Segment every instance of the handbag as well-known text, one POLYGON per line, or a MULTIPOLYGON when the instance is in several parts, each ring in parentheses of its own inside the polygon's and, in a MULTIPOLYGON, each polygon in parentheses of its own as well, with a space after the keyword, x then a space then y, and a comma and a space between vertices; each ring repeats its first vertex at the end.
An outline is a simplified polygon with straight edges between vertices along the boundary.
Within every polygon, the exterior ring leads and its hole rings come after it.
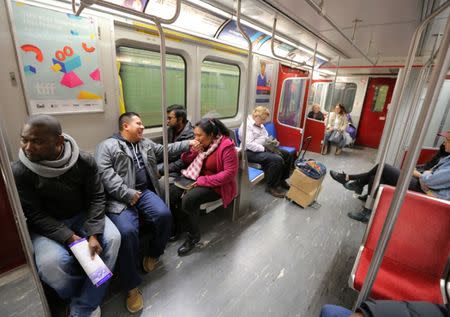
POLYGON ((342 141, 343 135, 340 131, 334 130, 330 136, 329 138, 329 142, 333 143, 338 144, 342 141))

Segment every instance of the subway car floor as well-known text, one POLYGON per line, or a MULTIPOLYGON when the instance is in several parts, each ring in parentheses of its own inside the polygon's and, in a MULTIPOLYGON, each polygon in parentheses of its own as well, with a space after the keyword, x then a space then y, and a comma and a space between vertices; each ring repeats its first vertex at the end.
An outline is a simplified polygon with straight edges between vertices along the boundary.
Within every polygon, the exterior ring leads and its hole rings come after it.
MULTIPOLYGON (((231 210, 218 209, 201 217, 202 238, 201 247, 197 247, 187 256, 181 257, 177 256, 177 249, 183 240, 169 244, 156 270, 144 275, 141 287, 145 302, 144 310, 134 316, 181 316, 185 317, 236 316, 291 316, 316 317, 324 304, 331 303, 351 307, 357 294, 348 287, 348 279, 366 225, 347 218, 346 213, 360 208, 362 203, 340 184, 332 180, 327 172, 318 201, 319 206, 304 209, 285 199, 275 198, 264 192, 264 181, 254 187, 251 193, 253 201, 249 214, 236 222, 231 222, 231 210)), ((1 316, 42 316, 42 309, 39 304, 37 294, 27 286, 31 278, 28 272, 15 282, 0 285, 0 294, 7 311, 1 311, 1 316)), ((328 169, 342 169, 349 172, 363 172, 373 165, 377 150, 356 148, 345 149, 339 157, 332 154, 325 156, 308 152, 306 156, 325 163, 328 169)), ((119 284, 116 277, 111 285, 109 293, 102 307, 102 317, 130 316, 125 307, 125 294, 119 290, 119 284)), ((66 311, 59 302, 53 316, 64 316, 66 311)))
MULTIPOLYGON (((145 275, 141 288, 146 304, 140 316, 293 316, 317 316, 323 304, 330 303, 351 307, 358 294, 348 287, 348 279, 366 226, 347 217, 347 212, 359 209, 363 204, 340 184, 332 180, 328 172, 317 202, 322 206, 316 209, 311 207, 304 209, 285 199, 275 198, 264 192, 264 181, 255 186, 252 191, 253 202, 250 213, 234 224, 230 219, 230 210, 219 209, 202 216, 202 234, 201 247, 196 248, 187 256, 181 257, 177 256, 177 250, 183 239, 169 244, 158 268, 153 272, 145 275)), ((341 169, 352 172, 364 171, 373 165, 376 151, 371 149, 352 148, 344 150, 340 156, 332 154, 325 156, 308 152, 306 158, 314 158, 325 163, 328 169, 341 169)), ((113 291, 102 306, 102 316, 129 316, 125 306, 125 296, 123 292, 113 291)))

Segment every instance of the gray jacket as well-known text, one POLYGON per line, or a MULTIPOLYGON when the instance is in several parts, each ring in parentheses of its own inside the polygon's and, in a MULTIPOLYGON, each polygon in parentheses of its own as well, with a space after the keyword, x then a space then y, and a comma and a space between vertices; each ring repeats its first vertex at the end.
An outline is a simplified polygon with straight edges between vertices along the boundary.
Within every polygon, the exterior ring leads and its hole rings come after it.
MULTIPOLYGON (((100 143, 96 148, 95 157, 107 196, 106 211, 113 213, 119 213, 127 207, 136 193, 135 186, 135 169, 133 161, 133 155, 124 141, 113 136, 100 143)), ((157 169, 157 164, 163 160, 163 145, 154 142, 148 139, 144 138, 137 145, 144 160, 145 167, 148 174, 157 194, 161 196, 158 180, 159 176, 157 169)), ((169 156, 181 155, 181 153, 189 150, 189 141, 183 141, 169 144, 168 148, 169 156)))

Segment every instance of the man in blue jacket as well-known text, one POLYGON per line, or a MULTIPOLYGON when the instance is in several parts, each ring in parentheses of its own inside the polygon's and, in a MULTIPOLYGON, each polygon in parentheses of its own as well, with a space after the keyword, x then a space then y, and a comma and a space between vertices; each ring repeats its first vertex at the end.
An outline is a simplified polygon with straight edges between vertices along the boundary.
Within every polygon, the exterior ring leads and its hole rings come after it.
MULTIPOLYGON (((409 184, 409 190, 420 192, 445 200, 450 200, 450 155, 443 157, 430 169, 421 173, 417 170, 415 170, 409 184)), ((342 172, 330 171, 331 178, 344 185, 344 187, 361 195, 364 185, 368 185, 368 192, 371 192, 372 186, 378 166, 378 164, 367 173, 349 175, 342 172)), ((387 164, 385 164, 380 180, 380 184, 396 186, 400 173, 399 169, 387 164)), ((363 206, 363 209, 357 212, 349 212, 348 216, 355 220, 367 223, 370 217, 371 211, 363 206)), ((437 135, 445 138, 444 144, 445 152, 450 153, 450 130, 446 132, 437 135)))

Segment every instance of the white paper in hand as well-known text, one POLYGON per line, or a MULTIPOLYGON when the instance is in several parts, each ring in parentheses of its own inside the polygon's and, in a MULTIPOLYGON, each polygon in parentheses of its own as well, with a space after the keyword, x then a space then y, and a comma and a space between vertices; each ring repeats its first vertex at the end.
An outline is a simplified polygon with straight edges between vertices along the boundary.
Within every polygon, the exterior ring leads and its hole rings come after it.
POLYGON ((94 285, 98 287, 104 283, 112 277, 112 273, 109 269, 104 263, 102 259, 96 254, 93 260, 91 258, 90 252, 87 240, 84 238, 76 241, 70 244, 69 247, 84 270, 94 285))

